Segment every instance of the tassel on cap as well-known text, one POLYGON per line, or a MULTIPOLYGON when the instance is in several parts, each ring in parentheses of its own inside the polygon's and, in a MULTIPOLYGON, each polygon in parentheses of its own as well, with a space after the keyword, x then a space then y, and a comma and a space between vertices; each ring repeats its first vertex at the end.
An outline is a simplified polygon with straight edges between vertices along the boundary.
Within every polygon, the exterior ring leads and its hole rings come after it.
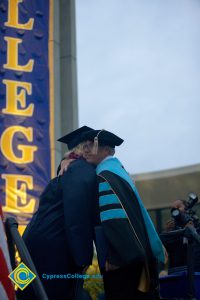
POLYGON ((97 155, 98 151, 99 141, 98 143, 98 138, 99 134, 105 129, 103 129, 99 131, 97 135, 94 139, 94 143, 93 147, 92 152, 93 155, 97 155))

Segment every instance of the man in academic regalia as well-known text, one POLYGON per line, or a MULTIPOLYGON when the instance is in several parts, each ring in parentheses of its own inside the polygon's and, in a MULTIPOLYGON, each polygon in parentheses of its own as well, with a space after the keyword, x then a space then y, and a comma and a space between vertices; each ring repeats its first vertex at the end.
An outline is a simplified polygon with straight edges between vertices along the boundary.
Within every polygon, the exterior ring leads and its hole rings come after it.
POLYGON ((102 268, 104 283, 106 300, 122 300, 157 299, 157 293, 155 292, 157 287, 157 279, 156 260, 164 261, 164 249, 151 220, 147 212, 142 203, 134 183, 118 159, 113 156, 115 152, 114 147, 122 144, 123 140, 112 133, 105 130, 91 130, 82 134, 84 153, 87 162, 96 165, 96 171, 98 179, 99 189, 99 211, 103 235, 105 240, 103 241, 102 236, 99 238, 100 231, 97 231, 96 241, 97 249, 97 256, 100 252, 100 265, 102 268), (102 260, 106 263, 102 266, 102 260), (138 289, 143 292, 139 293, 138 289))
MULTIPOLYGON (((97 185, 95 168, 81 157, 79 159, 75 159, 64 174, 51 180, 42 194, 40 198, 39 208, 24 232, 23 238, 32 258, 38 273, 46 291, 49 300, 70 300, 74 299, 79 283, 77 279, 71 279, 77 273, 81 274, 84 268, 92 263, 93 253, 93 234, 96 199, 97 199, 97 185), (56 278, 47 280, 47 275, 60 275, 64 277, 68 274, 71 278, 56 278)), ((69 149, 76 147, 79 142, 78 138, 80 134, 92 128, 84 126, 59 139, 59 141, 67 144, 69 149)), ((28 300, 35 299, 30 284, 21 294, 22 299, 28 300)))

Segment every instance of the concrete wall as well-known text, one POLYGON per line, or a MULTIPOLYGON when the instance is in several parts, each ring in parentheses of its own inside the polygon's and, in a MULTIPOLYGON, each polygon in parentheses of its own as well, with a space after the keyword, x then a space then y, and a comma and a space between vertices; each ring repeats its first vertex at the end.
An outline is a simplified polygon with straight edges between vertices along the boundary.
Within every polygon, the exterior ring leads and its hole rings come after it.
POLYGON ((193 192, 200 196, 200 164, 190 166, 157 172, 134 175, 133 177, 135 181, 140 194, 141 198, 147 209, 162 208, 170 206, 174 200, 179 199, 187 199, 187 195, 191 192, 193 192))

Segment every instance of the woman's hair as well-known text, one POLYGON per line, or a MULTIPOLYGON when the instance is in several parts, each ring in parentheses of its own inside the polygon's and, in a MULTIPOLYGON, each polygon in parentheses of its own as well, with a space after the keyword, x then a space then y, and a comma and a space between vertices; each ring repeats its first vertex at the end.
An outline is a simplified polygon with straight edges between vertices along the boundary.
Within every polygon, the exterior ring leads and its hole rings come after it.
POLYGON ((83 145, 82 143, 78 145, 71 150, 65 153, 64 156, 66 158, 71 158, 69 157, 73 154, 80 156, 84 155, 83 154, 83 145))

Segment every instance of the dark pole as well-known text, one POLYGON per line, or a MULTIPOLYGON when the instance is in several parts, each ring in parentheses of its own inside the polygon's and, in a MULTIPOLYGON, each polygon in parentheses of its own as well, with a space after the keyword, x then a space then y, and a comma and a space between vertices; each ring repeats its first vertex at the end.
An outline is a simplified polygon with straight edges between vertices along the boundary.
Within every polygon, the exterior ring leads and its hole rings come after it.
POLYGON ((8 240, 8 244, 11 250, 11 259, 12 267, 14 266, 15 268, 15 263, 13 260, 13 253, 14 245, 16 245, 17 249, 22 260, 26 265, 36 276, 36 277, 31 283, 32 286, 35 294, 38 300, 48 300, 48 298, 41 282, 28 250, 23 240, 18 231, 18 224, 14 218, 10 217, 11 218, 7 218, 5 223, 6 231, 8 234, 7 236, 8 240))

